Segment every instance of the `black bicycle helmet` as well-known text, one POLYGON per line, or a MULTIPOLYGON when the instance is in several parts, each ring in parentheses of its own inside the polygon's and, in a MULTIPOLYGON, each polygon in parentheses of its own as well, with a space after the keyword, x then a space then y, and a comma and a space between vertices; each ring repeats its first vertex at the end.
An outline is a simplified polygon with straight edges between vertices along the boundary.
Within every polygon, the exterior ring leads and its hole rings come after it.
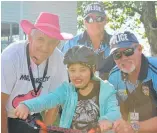
POLYGON ((67 51, 64 57, 64 64, 67 65, 73 64, 76 63, 82 63, 88 65, 90 67, 92 67, 96 65, 96 55, 94 51, 90 48, 82 45, 78 45, 73 47, 67 51))

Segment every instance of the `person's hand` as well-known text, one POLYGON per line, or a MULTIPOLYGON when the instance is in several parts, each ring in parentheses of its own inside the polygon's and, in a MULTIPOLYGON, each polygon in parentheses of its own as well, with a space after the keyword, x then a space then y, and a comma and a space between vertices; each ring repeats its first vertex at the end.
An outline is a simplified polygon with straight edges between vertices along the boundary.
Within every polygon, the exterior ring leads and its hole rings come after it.
POLYGON ((125 121, 126 120, 121 119, 116 121, 115 121, 113 125, 113 131, 116 133, 134 133, 134 132, 133 128, 132 128, 130 123, 125 121))
POLYGON ((29 112, 30 113, 29 109, 26 105, 22 104, 19 104, 16 108, 14 112, 15 112, 15 114, 18 118, 23 119, 25 120, 28 116, 29 112))
POLYGON ((112 129, 112 122, 111 122, 107 120, 100 120, 99 123, 99 127, 100 125, 101 132, 107 131, 111 129, 112 129))

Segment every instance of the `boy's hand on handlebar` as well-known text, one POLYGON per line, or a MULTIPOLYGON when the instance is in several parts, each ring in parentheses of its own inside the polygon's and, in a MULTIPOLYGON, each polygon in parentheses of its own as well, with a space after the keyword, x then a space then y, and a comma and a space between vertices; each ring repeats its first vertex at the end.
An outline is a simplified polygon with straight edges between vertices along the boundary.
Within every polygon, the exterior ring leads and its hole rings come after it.
POLYGON ((99 127, 100 125, 101 132, 107 131, 111 129, 112 129, 112 122, 111 122, 107 120, 100 120, 99 123, 99 127))
POLYGON ((26 105, 22 104, 19 104, 16 108, 14 112, 15 112, 15 114, 18 118, 23 119, 25 120, 28 116, 29 112, 30 113, 29 109, 26 105))

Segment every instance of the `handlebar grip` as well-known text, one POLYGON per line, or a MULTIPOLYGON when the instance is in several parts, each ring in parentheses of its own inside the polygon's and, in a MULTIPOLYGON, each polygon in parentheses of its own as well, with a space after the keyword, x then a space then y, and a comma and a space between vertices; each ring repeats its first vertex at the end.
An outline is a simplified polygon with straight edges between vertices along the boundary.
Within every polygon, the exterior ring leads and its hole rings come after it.
POLYGON ((40 126, 41 129, 47 131, 47 127, 43 122, 39 120, 35 120, 36 124, 40 126))

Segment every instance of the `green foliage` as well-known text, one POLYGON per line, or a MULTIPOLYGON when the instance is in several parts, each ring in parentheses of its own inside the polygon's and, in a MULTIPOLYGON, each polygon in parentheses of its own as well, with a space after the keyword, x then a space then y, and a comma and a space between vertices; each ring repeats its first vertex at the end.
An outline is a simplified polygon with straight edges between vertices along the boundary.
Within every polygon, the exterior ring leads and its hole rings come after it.
MULTIPOLYGON (((126 25, 126 28, 129 28, 133 30, 139 28, 139 27, 141 24, 140 15, 141 17, 142 7, 142 1, 103 1, 102 3, 104 6, 106 10, 109 24, 109 27, 114 30, 117 30, 121 28, 123 26, 121 25, 126 25)), ((90 3, 96 2, 94 1, 78 1, 78 6, 77 10, 78 16, 78 29, 80 30, 84 30, 83 23, 83 12, 86 6, 90 3)), ((142 36, 145 37, 145 35, 142 36)))

